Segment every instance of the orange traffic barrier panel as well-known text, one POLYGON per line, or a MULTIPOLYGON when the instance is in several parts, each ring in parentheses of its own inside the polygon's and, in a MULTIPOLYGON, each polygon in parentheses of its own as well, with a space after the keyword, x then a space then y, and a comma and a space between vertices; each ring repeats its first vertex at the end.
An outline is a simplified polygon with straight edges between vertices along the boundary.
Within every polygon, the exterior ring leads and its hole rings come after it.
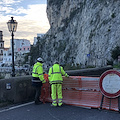
POLYGON ((91 77, 77 76, 73 76, 69 78, 65 78, 64 76, 63 89, 63 102, 66 104, 74 105, 78 106, 89 107, 93 107, 98 108, 100 105, 100 101, 101 93, 99 92, 98 85, 98 79, 100 78, 96 77, 91 77))
POLYGON ((44 74, 44 78, 46 82, 47 83, 44 83, 41 89, 41 98, 40 99, 43 103, 47 102, 47 100, 49 93, 49 84, 48 75, 46 74, 44 74))
MULTIPOLYGON (((77 76, 70 76, 69 78, 63 77, 63 103, 66 104, 77 106, 87 107, 96 108, 100 108, 101 106, 102 97, 103 97, 102 93, 100 92, 99 85, 99 77, 95 77, 77 76)), ((46 75, 45 78, 46 82, 43 86, 42 89, 41 98, 45 104, 46 101, 47 102, 52 102, 51 97, 51 90, 48 78, 48 75, 46 75)), ((102 109, 105 109, 118 111, 118 98, 107 98, 104 96, 102 107, 102 109)))

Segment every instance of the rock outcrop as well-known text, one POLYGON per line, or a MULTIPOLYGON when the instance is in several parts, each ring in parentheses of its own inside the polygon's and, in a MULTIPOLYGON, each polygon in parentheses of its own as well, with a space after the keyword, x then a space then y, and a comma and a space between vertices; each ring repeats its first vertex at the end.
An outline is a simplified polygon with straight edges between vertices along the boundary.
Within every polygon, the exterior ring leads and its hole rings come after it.
POLYGON ((52 64, 55 59, 59 59, 60 62, 64 64, 68 63, 72 63, 80 65, 84 67, 86 66, 90 66, 101 67, 107 65, 107 61, 112 59, 111 58, 111 52, 116 46, 120 46, 120 0, 47 0, 47 14, 50 25, 50 28, 46 35, 45 34, 42 51, 42 55, 46 61, 50 64, 52 64))

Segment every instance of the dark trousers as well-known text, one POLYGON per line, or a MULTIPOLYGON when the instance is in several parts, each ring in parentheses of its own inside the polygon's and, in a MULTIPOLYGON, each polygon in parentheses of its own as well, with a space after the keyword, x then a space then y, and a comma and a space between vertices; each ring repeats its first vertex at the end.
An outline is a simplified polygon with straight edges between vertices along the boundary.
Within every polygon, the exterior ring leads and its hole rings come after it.
POLYGON ((41 93, 42 82, 40 82, 39 85, 34 85, 35 91, 35 103, 38 103, 40 101, 40 97, 41 93))

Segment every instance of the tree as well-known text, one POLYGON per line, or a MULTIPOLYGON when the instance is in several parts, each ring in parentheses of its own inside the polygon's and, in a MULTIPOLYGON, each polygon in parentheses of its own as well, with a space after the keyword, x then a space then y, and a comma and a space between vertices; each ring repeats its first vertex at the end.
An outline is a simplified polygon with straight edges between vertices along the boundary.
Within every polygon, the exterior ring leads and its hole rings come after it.
POLYGON ((115 60, 119 58, 117 57, 120 56, 120 47, 118 46, 117 45, 111 53, 111 57, 115 60))

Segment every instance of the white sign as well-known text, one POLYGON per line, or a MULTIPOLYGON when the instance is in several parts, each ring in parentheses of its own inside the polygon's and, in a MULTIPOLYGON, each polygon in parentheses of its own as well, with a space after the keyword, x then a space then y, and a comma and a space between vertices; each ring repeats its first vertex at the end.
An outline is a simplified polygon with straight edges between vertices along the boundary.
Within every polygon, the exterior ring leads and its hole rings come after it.
POLYGON ((117 93, 120 89, 120 77, 118 75, 114 74, 109 74, 105 76, 103 80, 102 84, 104 91, 108 92, 106 93, 111 93, 112 94, 117 93))
POLYGON ((113 98, 120 96, 120 72, 115 70, 109 70, 105 72, 100 76, 99 85, 99 87, 102 94, 106 96, 106 97, 113 98))

